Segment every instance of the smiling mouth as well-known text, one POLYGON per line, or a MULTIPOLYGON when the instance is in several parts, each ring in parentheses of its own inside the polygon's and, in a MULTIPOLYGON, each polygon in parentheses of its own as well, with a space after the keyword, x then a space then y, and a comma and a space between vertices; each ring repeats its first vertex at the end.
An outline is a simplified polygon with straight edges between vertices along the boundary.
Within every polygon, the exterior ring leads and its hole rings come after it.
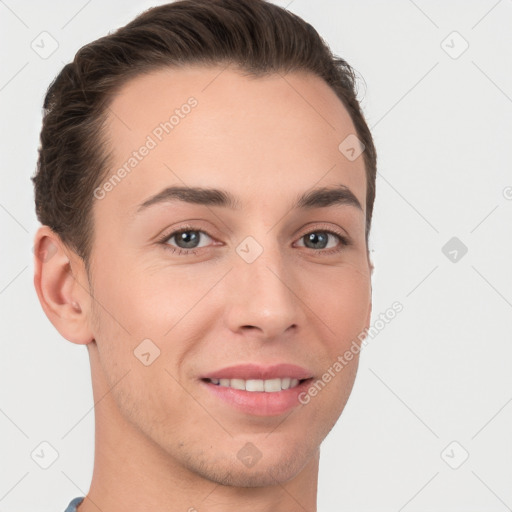
POLYGON ((253 392, 260 392, 273 393, 295 388, 304 382, 312 379, 299 379, 286 377, 284 378, 276 378, 263 380, 259 379, 240 379, 236 378, 232 379, 224 379, 206 378, 202 380, 220 387, 226 387, 238 390, 253 392))

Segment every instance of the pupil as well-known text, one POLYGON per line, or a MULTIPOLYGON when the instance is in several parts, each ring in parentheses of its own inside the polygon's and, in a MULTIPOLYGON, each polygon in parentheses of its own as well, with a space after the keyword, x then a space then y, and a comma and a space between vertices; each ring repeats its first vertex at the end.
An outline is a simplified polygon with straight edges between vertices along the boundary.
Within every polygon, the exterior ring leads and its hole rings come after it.
POLYGON ((184 248, 188 248, 195 247, 195 242, 196 244, 199 238, 196 231, 188 231, 186 232, 182 232, 178 237, 179 241, 185 243, 184 248))
POLYGON ((324 248, 327 244, 327 238, 328 238, 326 234, 322 234, 318 235, 317 233, 312 233, 308 235, 307 234, 306 238, 308 242, 312 242, 314 244, 318 244, 319 240, 320 242, 321 247, 315 246, 312 248, 324 248))

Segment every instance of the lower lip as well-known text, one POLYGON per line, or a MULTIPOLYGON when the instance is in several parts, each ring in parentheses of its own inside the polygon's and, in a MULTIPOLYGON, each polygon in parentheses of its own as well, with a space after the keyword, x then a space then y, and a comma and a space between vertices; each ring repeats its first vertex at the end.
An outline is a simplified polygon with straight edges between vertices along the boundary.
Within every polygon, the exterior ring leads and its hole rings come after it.
POLYGON ((208 390, 216 396, 237 409, 246 413, 259 416, 273 416, 282 414, 301 404, 298 397, 302 392, 306 391, 309 386, 312 379, 306 379, 297 386, 293 388, 276 392, 252 392, 243 390, 239 390, 224 386, 217 385, 207 381, 202 381, 208 390))

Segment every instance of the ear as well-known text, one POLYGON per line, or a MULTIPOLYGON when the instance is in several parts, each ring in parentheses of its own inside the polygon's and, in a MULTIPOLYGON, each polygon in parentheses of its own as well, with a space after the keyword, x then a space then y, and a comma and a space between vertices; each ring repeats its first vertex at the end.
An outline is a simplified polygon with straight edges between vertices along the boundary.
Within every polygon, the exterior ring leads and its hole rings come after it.
POLYGON ((39 300, 44 311, 49 320, 64 338, 76 344, 87 344, 94 340, 89 325, 87 314, 91 299, 88 280, 83 261, 77 254, 67 248, 58 235, 47 226, 42 226, 37 231, 34 240, 34 284, 39 300))

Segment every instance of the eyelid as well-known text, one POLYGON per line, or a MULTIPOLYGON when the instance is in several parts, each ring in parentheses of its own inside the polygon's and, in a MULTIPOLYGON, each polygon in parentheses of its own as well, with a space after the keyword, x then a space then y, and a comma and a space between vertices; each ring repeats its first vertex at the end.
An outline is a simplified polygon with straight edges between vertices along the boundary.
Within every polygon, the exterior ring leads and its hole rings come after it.
POLYGON ((307 224, 305 228, 303 228, 298 232, 302 232, 299 238, 304 236, 309 233, 317 231, 324 231, 333 233, 337 235, 341 238, 346 239, 347 243, 350 242, 350 236, 346 230, 338 226, 334 225, 330 223, 320 222, 312 222, 307 224))
POLYGON ((339 244, 336 248, 322 249, 317 250, 305 247, 307 252, 315 256, 325 256, 342 252, 343 250, 352 245, 352 241, 345 230, 337 227, 333 227, 329 224, 322 224, 318 225, 316 224, 303 232, 298 238, 299 241, 305 236, 311 233, 318 232, 322 232, 334 235, 339 238, 339 244))
POLYGON ((188 249, 172 246, 167 243, 170 239, 183 232, 192 231, 204 234, 214 241, 216 239, 209 232, 196 226, 190 224, 186 224, 174 229, 168 233, 167 232, 162 236, 157 239, 157 243, 165 246, 163 247, 176 251, 182 251, 186 253, 191 253, 191 254, 195 251, 205 249, 210 246, 205 247, 193 248, 188 249))

